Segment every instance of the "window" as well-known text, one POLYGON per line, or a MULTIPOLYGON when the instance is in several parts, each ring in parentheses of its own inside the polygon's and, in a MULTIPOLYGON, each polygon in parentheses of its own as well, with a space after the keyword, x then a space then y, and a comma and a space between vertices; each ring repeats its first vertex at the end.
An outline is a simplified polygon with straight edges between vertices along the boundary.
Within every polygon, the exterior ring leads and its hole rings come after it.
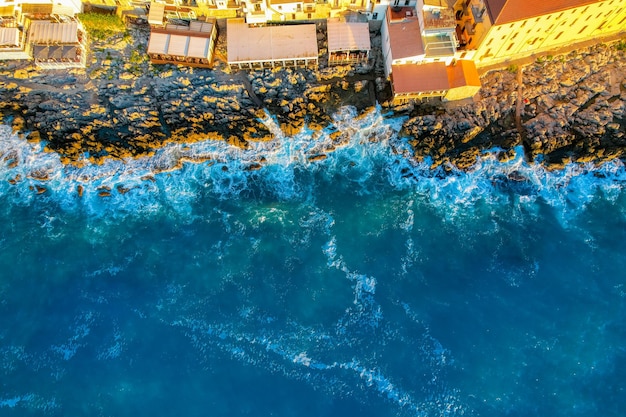
POLYGON ((405 0, 405 6, 409 6, 410 2, 410 0, 405 0))
POLYGON ((563 33, 563 31, 561 31, 555 38, 555 40, 558 40, 559 38, 563 33))
POLYGON ((587 28, 589 26, 584 26, 578 33, 578 34, 582 34, 587 28))
POLYGON ((515 43, 511 42, 508 47, 507 50, 507 51, 511 50, 514 45, 514 44, 515 43))
POLYGON ((373 14, 373 18, 375 21, 378 17, 378 12, 374 12, 373 14))

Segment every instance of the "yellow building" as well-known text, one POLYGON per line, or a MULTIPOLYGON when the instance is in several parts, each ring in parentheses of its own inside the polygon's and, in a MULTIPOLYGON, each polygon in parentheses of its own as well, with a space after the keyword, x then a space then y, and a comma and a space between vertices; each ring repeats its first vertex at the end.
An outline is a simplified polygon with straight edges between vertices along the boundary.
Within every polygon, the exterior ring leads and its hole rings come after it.
POLYGON ((604 36, 626 32, 626 1, 622 0, 462 0, 455 4, 456 16, 461 19, 463 35, 469 40, 468 48, 459 53, 465 52, 464 58, 472 58, 478 67, 502 63, 529 55, 548 51, 575 43, 604 36))

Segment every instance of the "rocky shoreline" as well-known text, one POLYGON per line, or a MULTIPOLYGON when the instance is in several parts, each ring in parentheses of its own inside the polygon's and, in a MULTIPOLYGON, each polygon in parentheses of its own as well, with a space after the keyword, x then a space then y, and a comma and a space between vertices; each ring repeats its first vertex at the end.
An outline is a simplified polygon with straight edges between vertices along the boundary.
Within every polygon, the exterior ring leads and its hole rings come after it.
MULTIPOLYGON (((500 159, 510 159, 519 145, 523 145, 528 160, 558 168, 571 161, 599 163, 616 158, 626 159, 626 52, 623 43, 601 44, 556 57, 539 57, 532 64, 491 71, 482 76, 483 89, 473 101, 458 103, 431 102, 393 107, 389 103, 390 87, 383 77, 379 35, 373 37, 374 57, 370 65, 357 68, 337 67, 317 70, 286 69, 231 73, 226 66, 223 31, 218 42, 216 64, 213 70, 170 66, 152 66, 145 55, 148 38, 147 28, 135 27, 126 35, 102 44, 91 44, 91 61, 86 69, 37 71, 25 62, 0 62, 0 120, 30 141, 45 141, 47 151, 57 152, 65 164, 101 163, 108 158, 123 158, 150 155, 169 142, 185 143, 212 138, 246 149, 252 141, 273 141, 273 134, 261 120, 271 113, 285 135, 293 135, 305 127, 316 132, 333 124, 332 116, 343 105, 355 106, 359 112, 365 112, 377 103, 393 110, 393 115, 407 115, 401 134, 410 140, 417 161, 431 157, 435 166, 470 168, 485 149, 501 148, 500 159)), ((334 145, 318 150, 309 159, 324 158, 334 145)), ((325 41, 321 25, 319 33, 320 53, 325 53, 325 41)), ((341 132, 336 132, 336 141, 341 143, 341 132)), ((261 161, 250 169, 260 168, 261 161)))

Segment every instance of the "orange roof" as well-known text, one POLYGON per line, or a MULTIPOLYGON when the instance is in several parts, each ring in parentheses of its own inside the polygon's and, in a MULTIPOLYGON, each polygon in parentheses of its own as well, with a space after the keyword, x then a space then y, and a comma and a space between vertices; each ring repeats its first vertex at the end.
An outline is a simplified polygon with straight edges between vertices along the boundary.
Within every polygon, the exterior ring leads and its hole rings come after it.
POLYGON ((458 60, 455 64, 447 67, 447 71, 449 86, 451 88, 470 86, 481 87, 481 83, 474 62, 470 60, 458 60))
POLYGON ((391 75, 394 94, 407 94, 432 91, 447 90, 450 88, 448 74, 445 63, 441 62, 432 62, 434 63, 416 64, 393 65, 391 75))
POLYGON ((590 4, 601 2, 602 0, 484 0, 487 6, 491 20, 495 24, 504 24, 558 12, 590 4))

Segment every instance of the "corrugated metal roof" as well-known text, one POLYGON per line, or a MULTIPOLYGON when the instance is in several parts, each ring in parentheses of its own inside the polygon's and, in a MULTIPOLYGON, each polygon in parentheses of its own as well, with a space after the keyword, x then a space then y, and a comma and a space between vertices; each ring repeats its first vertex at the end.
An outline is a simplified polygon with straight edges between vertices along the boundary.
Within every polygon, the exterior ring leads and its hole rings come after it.
POLYGON ((195 58, 207 58, 209 55, 210 39, 207 38, 191 37, 189 41, 187 56, 195 58))
POLYGON ((30 26, 29 31, 29 42, 34 43, 78 43, 78 22, 69 22, 59 23, 48 21, 33 21, 30 26))
POLYGON ((293 59, 318 59, 316 28, 314 24, 257 27, 248 27, 242 19, 228 19, 227 24, 227 33, 228 39, 227 46, 228 62, 233 63, 284 60, 293 59))
POLYGON ((392 66, 392 84, 394 93, 399 94, 409 94, 433 91, 448 90, 450 87, 446 65, 442 62, 433 62, 435 63, 395 65, 392 66))
POLYGON ((210 46, 211 42, 210 37, 200 36, 191 36, 187 34, 169 33, 161 31, 157 32, 153 31, 150 36, 147 53, 152 54, 159 54, 175 56, 198 58, 209 58, 211 54, 210 46))
POLYGON ((215 25, 215 21, 199 21, 195 20, 191 21, 189 25, 184 25, 166 24, 165 29, 155 28, 151 29, 154 31, 164 31, 173 33, 176 32, 189 32, 189 36, 201 36, 210 37, 213 33, 215 25))
POLYGON ((8 28, 0 27, 0 47, 5 46, 15 46, 19 45, 19 41, 20 33, 17 28, 8 28))
POLYGON ((213 29, 213 22, 207 21, 191 21, 189 27, 189 31, 194 31, 206 33, 211 33, 213 29))
POLYGON ((598 3, 604 0, 484 0, 487 6, 492 21, 496 24, 504 24, 548 14, 554 13, 590 4, 598 3))
POLYGON ((179 56, 187 56, 187 51, 189 40, 189 36, 177 35, 169 35, 170 37, 169 44, 167 52, 168 55, 179 56))
POLYGON ((43 60, 50 59, 54 59, 58 60, 64 58, 71 59, 75 59, 77 56, 77 47, 73 45, 35 45, 33 48, 33 55, 35 59, 43 60))
POLYGON ((336 19, 328 19, 327 26, 327 30, 328 48, 329 52, 340 51, 367 50, 371 49, 368 23, 346 22, 340 21, 336 19))
POLYGON ((149 43, 147 52, 157 54, 166 54, 168 49, 169 39, 169 35, 165 33, 156 33, 152 32, 150 35, 149 43))

